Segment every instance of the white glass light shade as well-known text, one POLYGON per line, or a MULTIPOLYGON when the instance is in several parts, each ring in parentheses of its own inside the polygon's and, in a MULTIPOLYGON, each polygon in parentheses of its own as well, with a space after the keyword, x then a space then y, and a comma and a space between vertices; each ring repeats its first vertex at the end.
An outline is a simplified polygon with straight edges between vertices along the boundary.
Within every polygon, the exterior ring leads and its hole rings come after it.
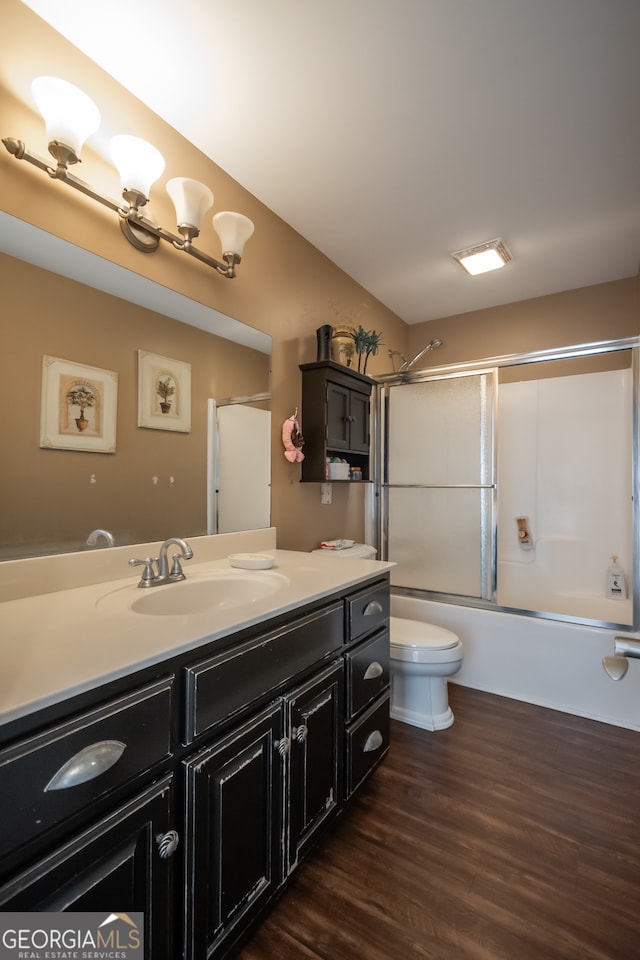
POLYGON ((496 239, 453 253, 453 257, 470 275, 477 275, 500 268, 511 260, 511 255, 501 238, 496 239))
POLYGON ((164 170, 165 162, 161 153, 152 145, 140 138, 128 135, 117 135, 110 140, 110 149, 113 161, 120 174, 122 189, 138 192, 148 198, 152 184, 159 178, 164 170))
POLYGON ((223 255, 229 253, 235 254, 241 258, 243 253, 244 245, 254 232, 254 224, 249 218, 234 212, 224 211, 216 214, 213 218, 213 226, 220 239, 223 255))
POLYGON ((37 107, 44 119, 49 142, 57 141, 72 149, 78 158, 83 145, 87 138, 98 130, 100 123, 100 112, 91 99, 71 83, 56 77, 44 76, 35 79, 32 84, 32 93, 37 107))
POLYGON ((170 179, 165 187, 174 205, 176 213, 176 222, 179 227, 183 225, 192 227, 199 231, 203 217, 212 206, 214 201, 213 193, 207 186, 195 180, 188 178, 179 177, 170 179))
POLYGON ((483 252, 474 254, 460 260, 461 264, 471 275, 476 275, 503 267, 505 265, 503 261, 495 250, 488 250, 483 252))

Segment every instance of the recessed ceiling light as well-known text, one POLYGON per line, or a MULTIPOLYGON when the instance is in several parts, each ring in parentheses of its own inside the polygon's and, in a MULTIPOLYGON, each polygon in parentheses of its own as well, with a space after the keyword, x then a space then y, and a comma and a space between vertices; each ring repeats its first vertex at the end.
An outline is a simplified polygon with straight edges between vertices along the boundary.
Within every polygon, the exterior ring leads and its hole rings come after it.
POLYGON ((498 238, 463 250, 452 253, 453 258, 471 275, 476 275, 503 267, 512 258, 502 240, 498 238))

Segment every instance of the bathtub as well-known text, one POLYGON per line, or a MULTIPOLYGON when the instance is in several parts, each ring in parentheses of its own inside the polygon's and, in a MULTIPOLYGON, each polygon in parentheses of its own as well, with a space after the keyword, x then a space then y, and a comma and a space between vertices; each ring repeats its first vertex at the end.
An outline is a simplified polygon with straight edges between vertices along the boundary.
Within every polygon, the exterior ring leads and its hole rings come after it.
MULTIPOLYGON (((615 630, 516 614, 494 611, 396 595, 392 591, 391 616, 430 622, 451 630, 459 636, 464 646, 464 656, 461 669, 450 682, 631 729, 640 730, 640 660, 630 660, 626 677, 618 682, 610 680, 602 666, 602 657, 613 653, 615 630)), ((638 636, 624 632, 625 636, 638 636)))

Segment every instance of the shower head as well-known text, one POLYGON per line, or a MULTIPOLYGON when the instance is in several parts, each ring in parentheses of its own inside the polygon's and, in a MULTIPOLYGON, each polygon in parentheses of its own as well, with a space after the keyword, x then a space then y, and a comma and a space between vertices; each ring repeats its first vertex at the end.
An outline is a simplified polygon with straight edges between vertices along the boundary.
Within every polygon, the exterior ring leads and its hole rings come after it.
POLYGON ((442 344, 442 340, 439 338, 433 338, 412 360, 408 361, 405 359, 399 370, 399 372, 407 371, 425 355, 428 351, 438 349, 442 344))

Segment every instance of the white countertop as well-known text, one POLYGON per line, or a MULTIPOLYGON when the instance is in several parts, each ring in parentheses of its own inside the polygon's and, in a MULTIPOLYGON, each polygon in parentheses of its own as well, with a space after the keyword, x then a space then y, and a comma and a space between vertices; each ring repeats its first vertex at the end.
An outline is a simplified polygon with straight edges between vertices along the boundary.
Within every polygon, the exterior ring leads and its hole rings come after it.
MULTIPOLYGON (((188 650, 195 650, 201 644, 235 632, 362 582, 393 567, 391 563, 342 557, 338 564, 330 556, 272 549, 264 552, 274 556, 274 566, 264 574, 281 580, 277 592, 252 602, 198 614, 157 616, 131 612, 128 601, 154 591, 178 591, 192 579, 204 578, 213 571, 232 571, 228 558, 197 562, 196 558, 183 564, 187 581, 143 590, 137 588, 140 567, 126 577, 0 602, 0 720, 2 724, 188 650)), ((253 575, 257 572, 233 569, 234 575, 253 575)))

